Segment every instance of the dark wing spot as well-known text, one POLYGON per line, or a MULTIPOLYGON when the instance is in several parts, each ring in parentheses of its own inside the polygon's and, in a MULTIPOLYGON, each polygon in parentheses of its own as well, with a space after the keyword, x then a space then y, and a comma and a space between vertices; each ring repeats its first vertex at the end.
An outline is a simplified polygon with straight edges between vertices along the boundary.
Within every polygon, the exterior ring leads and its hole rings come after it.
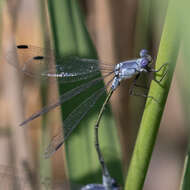
POLYGON ((36 56, 32 58, 35 60, 40 60, 44 59, 44 56, 36 56))
POLYGON ((61 142, 55 149, 56 152, 63 144, 63 142, 61 142))
POLYGON ((17 45, 16 47, 19 49, 28 49, 28 46, 26 45, 17 45))

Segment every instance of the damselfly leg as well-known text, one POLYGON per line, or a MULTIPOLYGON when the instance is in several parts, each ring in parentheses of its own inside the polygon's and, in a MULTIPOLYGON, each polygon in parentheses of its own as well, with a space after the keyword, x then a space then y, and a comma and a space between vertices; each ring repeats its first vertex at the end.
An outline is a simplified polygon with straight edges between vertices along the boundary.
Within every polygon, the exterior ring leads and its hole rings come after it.
MULTIPOLYGON (((148 87, 138 84, 137 83, 138 80, 140 76, 140 74, 139 74, 137 75, 136 76, 134 80, 133 80, 129 90, 129 94, 133 96, 138 96, 146 98, 150 98, 156 102, 158 103, 160 102, 153 97, 154 96, 149 96, 146 94, 139 93, 135 92, 135 87, 140 88, 147 90, 148 90, 148 87)), ((152 68, 148 67, 147 68, 147 72, 151 73, 155 73, 159 72, 162 68, 168 65, 167 63, 165 64, 163 64, 160 68, 156 70, 152 68)), ((168 70, 167 69, 158 81, 155 76, 155 74, 153 80, 159 84, 160 86, 161 81, 164 79, 167 74, 168 70)))

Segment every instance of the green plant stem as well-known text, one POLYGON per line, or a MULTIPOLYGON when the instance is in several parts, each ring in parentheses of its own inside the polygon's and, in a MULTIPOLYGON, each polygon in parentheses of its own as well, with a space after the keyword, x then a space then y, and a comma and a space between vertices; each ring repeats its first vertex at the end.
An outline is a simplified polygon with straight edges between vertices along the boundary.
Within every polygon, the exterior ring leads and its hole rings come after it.
MULTIPOLYGON (((161 103, 156 102, 152 99, 147 97, 147 100, 144 111, 140 127, 132 157, 129 168, 125 186, 125 190, 138 190, 142 189, 150 161, 156 139, 164 108, 168 94, 173 74, 178 53, 179 45, 179 35, 180 23, 178 12, 179 4, 177 0, 170 0, 165 21, 164 27, 161 39, 156 65, 156 69, 160 68, 163 64, 168 63, 168 73, 161 83, 160 85, 154 81, 151 82, 150 88, 148 96, 152 96, 161 103)), ((166 70, 166 68, 155 74, 158 81, 162 75, 166 70)))
MULTIPOLYGON (((190 52, 189 54, 190 47, 190 24, 188 19, 189 17, 190 1, 186 0, 184 0, 183 3, 183 8, 181 12, 180 13, 182 16, 182 29, 183 27, 182 36, 182 46, 184 62, 182 68, 181 66, 182 69, 184 65, 185 70, 184 68, 179 74, 178 87, 179 85, 180 89, 181 100, 183 104, 184 112, 185 116, 183 117, 186 118, 186 121, 189 125, 190 121, 190 117, 189 119, 190 111, 190 106, 189 102, 190 92, 189 84, 190 66, 189 62, 190 58, 190 52)), ((187 153, 185 159, 183 173, 183 177, 182 175, 180 190, 189 190, 190 188, 190 135, 188 135, 188 148, 187 153)), ((190 129, 188 124, 187 126, 188 126, 187 132, 190 133, 190 129)))
POLYGON ((189 149, 185 159, 184 165, 184 169, 180 188, 182 190, 188 190, 190 187, 190 179, 189 181, 190 177, 190 152, 189 149))
MULTIPOLYGON (((55 1, 49 0, 49 7, 51 22, 53 30, 54 41, 56 51, 59 56, 72 55, 90 58, 96 58, 96 52, 85 27, 82 15, 79 8, 77 0, 57 0, 55 1)), ((100 166, 97 155, 94 145, 94 133, 93 128, 95 120, 97 116, 97 108, 95 105, 91 112, 87 117, 87 118, 81 121, 81 122, 72 133, 68 140, 67 140, 65 144, 67 165, 68 167, 68 174, 71 181, 82 184, 100 182, 102 177, 100 166)), ((116 130, 113 126, 113 122, 111 123, 110 118, 101 122, 104 126, 101 132, 101 139, 104 139, 100 143, 102 148, 106 147, 114 156, 110 155, 107 159, 109 166, 114 161, 116 167, 113 166, 110 170, 113 170, 109 173, 114 173, 117 177, 121 179, 121 169, 118 151, 119 147, 118 144, 118 140, 116 136, 116 130), (109 127, 106 129, 105 129, 107 125, 109 127), (113 144, 109 142, 114 142, 113 144), (115 173, 112 171, 117 171, 115 173)), ((81 97, 76 97, 72 98, 72 103, 65 102, 61 107, 63 120, 73 109, 76 108, 76 105, 83 101, 92 90, 88 89, 88 92, 82 93, 85 95, 78 95, 81 97)), ((67 90, 74 84, 59 84, 59 91, 61 95, 67 90)), ((99 85, 103 87, 103 82, 99 85)), ((98 102, 102 104, 102 99, 98 102)), ((64 120, 63 122, 63 128, 64 126, 64 120)))

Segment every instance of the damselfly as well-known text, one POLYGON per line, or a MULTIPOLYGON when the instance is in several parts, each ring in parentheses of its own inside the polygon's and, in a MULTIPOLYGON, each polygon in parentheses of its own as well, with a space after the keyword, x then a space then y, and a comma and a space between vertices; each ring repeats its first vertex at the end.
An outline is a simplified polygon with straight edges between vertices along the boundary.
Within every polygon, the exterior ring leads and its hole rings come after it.
MULTIPOLYGON (((108 172, 99 146, 98 129, 101 118, 105 107, 113 93, 115 91, 122 81, 135 77, 131 89, 135 86, 137 86, 136 82, 141 73, 146 72, 152 72, 154 73, 159 71, 167 64, 164 64, 157 70, 150 67, 153 58, 148 53, 148 51, 144 49, 140 51, 140 57, 136 59, 124 61, 119 63, 114 66, 102 63, 95 59, 90 59, 75 57, 74 56, 59 58, 55 56, 54 51, 47 49, 38 48, 33 46, 25 45, 18 45, 16 48, 19 64, 14 59, 13 54, 9 53, 7 55, 7 59, 9 63, 26 74, 26 75, 46 78, 50 77, 57 78, 59 82, 64 83, 80 81, 87 81, 60 96, 58 101, 46 107, 42 108, 39 112, 35 113, 19 125, 23 126, 29 122, 65 102, 78 95, 84 91, 92 87, 97 85, 105 78, 112 75, 112 79, 106 84, 106 88, 104 87, 99 88, 77 106, 67 117, 63 122, 64 126, 60 131, 57 135, 53 137, 45 153, 46 158, 50 157, 55 152, 56 152, 70 135, 80 122, 95 104, 106 91, 108 88, 108 94, 100 111, 95 126, 95 145, 104 176, 106 176, 108 172), (55 64, 48 64, 55 60, 55 64), (100 71, 104 71, 102 77, 100 71)), ((130 93, 138 96, 132 89, 130 93)), ((166 73, 165 71, 161 79, 162 80, 166 73)))

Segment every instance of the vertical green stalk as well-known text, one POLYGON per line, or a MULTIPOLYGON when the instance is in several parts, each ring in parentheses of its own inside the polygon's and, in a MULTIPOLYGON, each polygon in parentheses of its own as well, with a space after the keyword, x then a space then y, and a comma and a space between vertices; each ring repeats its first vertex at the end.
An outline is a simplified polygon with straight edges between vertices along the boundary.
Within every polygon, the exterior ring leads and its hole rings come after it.
POLYGON ((152 153, 156 139, 164 108, 171 82, 173 73, 175 66, 178 53, 179 46, 180 26, 180 16, 178 15, 180 4, 177 0, 170 0, 168 8, 164 26, 160 44, 158 55, 156 63, 156 69, 160 68, 163 64, 167 63, 168 67, 161 70, 160 72, 156 74, 156 79, 159 80, 166 70, 168 68, 168 72, 165 78, 161 82, 160 84, 154 81, 151 82, 151 84, 148 96, 153 96, 159 103, 155 101, 151 98, 147 98, 147 100, 140 127, 135 146, 134 150, 130 164, 125 186, 125 190, 138 190, 142 189, 150 161, 152 153))
MULTIPOLYGON (((54 40, 55 48, 59 56, 72 55, 76 55, 91 58, 96 58, 96 52, 94 46, 93 46, 84 23, 83 18, 76 0, 57 0, 55 1, 49 0, 49 9, 51 21, 54 40)), ((98 109, 96 107, 91 114, 91 117, 89 117, 83 121, 81 123, 74 131, 65 144, 66 151, 66 155, 68 170, 69 178, 76 183, 83 183, 83 184, 101 181, 101 172, 100 167, 94 145, 94 137, 93 128, 97 114, 98 109)), ((107 147, 113 157, 106 157, 109 165, 112 161, 116 163, 111 169, 116 166, 118 167, 113 169, 115 176, 121 178, 120 154, 118 152, 118 143, 116 135, 116 131, 113 127, 113 122, 110 121, 110 117, 108 117, 100 124, 103 125, 104 130, 101 131, 101 137, 103 137, 103 141, 100 142, 102 146, 101 148, 107 147)), ((66 103, 62 105, 61 109, 63 118, 65 117, 65 113, 68 109, 71 110, 75 108, 75 103, 79 103, 81 101, 79 99, 76 101, 74 101, 70 104, 66 103)), ((69 89, 69 85, 65 84, 60 84, 59 87, 60 94, 64 93, 66 88, 69 89)), ((85 99, 86 94, 80 98, 85 99)), ((103 82, 101 85, 103 86, 103 82)), ((102 101, 98 103, 102 103, 102 101)))
MULTIPOLYGON (((51 167, 50 165, 51 161, 44 158, 44 151, 46 147, 50 140, 50 133, 48 125, 47 127, 48 119, 48 115, 44 115, 42 119, 42 125, 41 130, 42 130, 40 139, 41 139, 39 146, 40 147, 39 160, 40 186, 43 185, 43 181, 46 179, 52 178, 51 177, 51 167)), ((39 3, 40 17, 42 28, 42 32, 44 35, 43 34, 44 48, 45 46, 48 50, 48 47, 50 47, 50 33, 48 30, 47 16, 46 15, 45 6, 47 6, 46 2, 42 0, 40 0, 39 3)), ((47 80, 46 82, 48 83, 42 83, 41 88, 42 106, 44 106, 48 104, 48 96, 47 96, 49 85, 47 80)), ((47 52, 43 52, 46 54, 47 54, 47 52)))
POLYGON ((135 46, 135 51, 136 51, 142 48, 142 47, 145 48, 149 49, 146 47, 149 45, 148 42, 150 37, 151 29, 150 31, 151 25, 151 19, 152 17, 150 16, 151 12, 151 4, 152 6, 151 0, 140 0, 138 3, 138 9, 136 23, 135 46))
POLYGON ((185 116, 188 128, 187 130, 188 132, 188 147, 187 154, 185 158, 183 175, 181 181, 181 185, 180 189, 183 190, 189 190, 190 188, 190 133, 189 135, 190 130, 189 125, 190 121, 189 117, 190 111, 189 96, 190 98, 189 78, 190 72, 190 66, 189 62, 190 58, 190 32, 190 24, 188 19, 189 17, 190 3, 188 0, 184 0, 183 4, 183 8, 180 13, 182 16, 182 47, 184 59, 184 63, 183 63, 185 70, 184 68, 180 74, 178 82, 179 82, 181 97, 182 97, 182 101, 185 112, 185 116))
POLYGON ((189 190, 190 188, 190 179, 189 181, 190 177, 190 151, 189 149, 185 159, 184 165, 184 169, 182 178, 181 185, 180 189, 183 190, 189 190))

